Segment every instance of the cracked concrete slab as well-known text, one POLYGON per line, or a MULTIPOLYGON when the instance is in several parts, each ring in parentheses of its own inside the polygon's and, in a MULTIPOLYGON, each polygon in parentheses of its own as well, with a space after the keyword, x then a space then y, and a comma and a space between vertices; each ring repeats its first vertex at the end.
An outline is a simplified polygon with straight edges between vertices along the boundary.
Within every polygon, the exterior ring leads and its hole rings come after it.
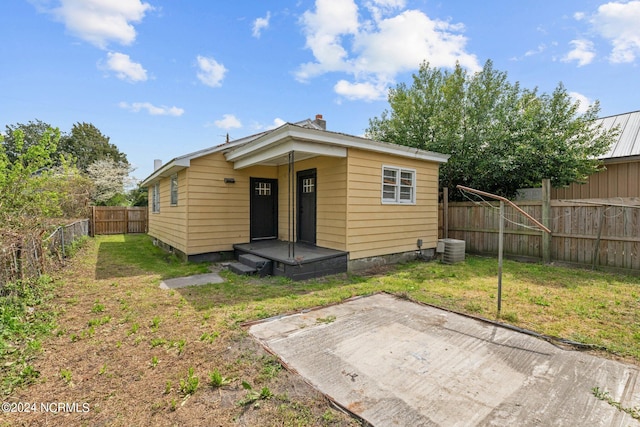
POLYGON ((265 321, 251 326, 248 331, 287 365, 335 402, 375 426, 540 426, 544 425, 565 426, 628 426, 636 423, 631 416, 596 398, 592 391, 594 387, 608 391, 613 399, 630 408, 640 406, 639 367, 556 346, 544 340, 497 325, 383 294, 376 294, 328 307, 265 321))

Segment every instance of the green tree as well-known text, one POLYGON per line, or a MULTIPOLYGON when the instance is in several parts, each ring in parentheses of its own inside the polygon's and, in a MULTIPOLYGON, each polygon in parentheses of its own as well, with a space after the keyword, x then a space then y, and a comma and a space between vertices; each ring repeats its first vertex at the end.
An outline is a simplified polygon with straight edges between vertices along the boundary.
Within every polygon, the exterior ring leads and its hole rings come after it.
POLYGON ((104 160, 109 159, 117 163, 128 163, 126 155, 120 151, 115 145, 110 143, 110 138, 106 136, 92 124, 83 122, 74 124, 69 135, 63 136, 60 141, 60 152, 71 156, 76 160, 76 164, 79 170, 86 172, 91 164, 99 160, 104 160))
MULTIPOLYGON (((55 166, 61 166, 62 156, 76 165, 80 171, 86 172, 88 167, 97 160, 110 159, 116 162, 128 163, 126 155, 119 150, 115 145, 109 142, 110 138, 106 136, 92 124, 83 122, 74 124, 69 134, 61 133, 57 145, 57 149, 53 156, 55 166)), ((3 145, 9 162, 13 162, 30 146, 38 143, 52 126, 40 120, 36 119, 25 124, 6 125, 5 135, 3 145), (22 136, 20 147, 16 147, 15 131, 20 131, 22 136)))
POLYGON ((137 187, 129 191, 128 195, 129 205, 137 207, 144 207, 148 206, 148 189, 145 187, 137 187))
POLYGON ((16 156, 11 162, 4 144, 0 144, 0 226, 16 230, 40 227, 44 218, 58 216, 61 212, 59 203, 60 193, 58 189, 48 189, 45 183, 50 178, 50 168, 54 162, 54 157, 60 135, 59 130, 50 128, 44 132, 41 138, 36 142, 25 143, 23 130, 15 129, 12 135, 12 142, 16 156))
POLYGON ((86 218, 89 214, 89 206, 94 190, 94 184, 86 174, 79 171, 75 165, 72 165, 63 160, 62 165, 51 168, 47 173, 46 179, 43 179, 40 184, 43 191, 57 194, 57 203, 59 207, 59 215, 64 218, 86 218))
POLYGON ((35 121, 30 121, 26 124, 19 123, 14 125, 6 125, 4 137, 2 143, 4 152, 9 163, 15 162, 30 146, 38 144, 44 136, 54 128, 50 125, 40 120, 36 119, 35 121))
POLYGON ((380 117, 370 119, 366 135, 371 138, 452 155, 448 163, 440 167, 440 184, 452 190, 459 184, 510 197, 520 188, 540 185, 541 179, 550 178, 554 187, 582 181, 602 167, 598 157, 605 153, 615 137, 615 131, 605 132, 594 123, 599 111, 599 103, 594 103, 582 115, 578 112, 579 104, 573 101, 561 83, 552 94, 538 94, 536 90, 522 89, 518 83, 510 84, 507 74, 494 69, 492 61, 487 61, 480 72, 471 75, 458 64, 452 71, 429 67, 428 63, 422 64, 410 87, 402 83, 391 89, 388 96, 390 110, 385 110, 380 117))

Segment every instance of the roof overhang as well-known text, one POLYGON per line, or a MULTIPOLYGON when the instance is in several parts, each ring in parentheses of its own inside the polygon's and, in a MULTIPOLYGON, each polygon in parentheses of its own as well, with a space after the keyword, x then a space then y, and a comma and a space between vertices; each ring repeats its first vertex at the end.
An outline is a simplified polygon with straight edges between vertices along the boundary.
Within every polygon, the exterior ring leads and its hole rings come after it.
POLYGON ((426 151, 404 146, 374 141, 354 136, 295 126, 286 124, 276 130, 239 147, 230 150, 225 153, 227 161, 233 162, 235 170, 257 165, 277 166, 288 163, 288 153, 294 152, 296 161, 318 156, 347 157, 347 148, 356 148, 404 157, 443 163, 449 159, 448 155, 426 151))
POLYGON ((631 155, 633 156, 613 157, 603 158, 599 159, 602 160, 604 164, 608 164, 627 163, 640 161, 640 155, 631 155))
POLYGON ((141 183, 140 182, 140 187, 147 187, 153 184, 163 178, 169 177, 190 166, 190 158, 178 158, 173 160, 159 168, 155 171, 141 183))
POLYGON ((296 161, 312 158, 318 156, 343 157, 347 157, 347 150, 345 147, 325 145, 312 142, 295 140, 295 139, 288 137, 287 138, 273 143, 258 150, 235 150, 226 155, 227 160, 234 163, 234 169, 240 169, 256 165, 277 166, 289 163, 289 153, 294 152, 296 161))

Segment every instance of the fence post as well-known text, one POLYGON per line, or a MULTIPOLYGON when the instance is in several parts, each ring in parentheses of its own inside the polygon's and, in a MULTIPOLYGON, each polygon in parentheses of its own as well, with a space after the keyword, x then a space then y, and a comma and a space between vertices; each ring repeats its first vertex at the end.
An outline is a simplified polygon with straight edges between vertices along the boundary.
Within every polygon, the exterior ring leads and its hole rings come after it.
POLYGON ((90 237, 95 237, 95 206, 91 206, 91 214, 89 224, 89 233, 90 237))
MULTIPOLYGON (((551 206, 550 202, 551 190, 550 179, 542 179, 542 224, 549 229, 551 229, 551 206)), ((542 254, 543 262, 547 264, 551 262, 551 245, 552 237, 551 233, 542 232, 542 254)))

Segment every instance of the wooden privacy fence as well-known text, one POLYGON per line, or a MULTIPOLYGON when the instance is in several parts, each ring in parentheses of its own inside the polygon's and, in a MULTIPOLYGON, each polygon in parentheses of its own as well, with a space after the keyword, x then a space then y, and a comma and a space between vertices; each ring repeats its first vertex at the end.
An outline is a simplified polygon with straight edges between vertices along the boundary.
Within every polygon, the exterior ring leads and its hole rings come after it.
MULTIPOLYGON (((547 256, 551 261, 592 266, 634 270, 640 270, 640 206, 629 206, 602 201, 596 202, 550 200, 548 223, 552 233, 547 256)), ((440 235, 465 241, 467 252, 483 254, 497 254, 498 250, 499 217, 498 202, 465 202, 448 203, 448 221, 444 221, 442 203, 440 207, 440 235), (448 230, 443 229, 443 224, 448 224, 448 230)), ((509 206, 505 206, 504 253, 513 257, 544 259, 542 231, 532 228, 524 216, 509 206)), ((544 223, 542 201, 516 202, 526 212, 544 223)))
POLYGON ((112 234, 123 234, 146 233, 148 229, 148 207, 122 207, 100 206, 92 206, 91 225, 91 235, 112 234))

